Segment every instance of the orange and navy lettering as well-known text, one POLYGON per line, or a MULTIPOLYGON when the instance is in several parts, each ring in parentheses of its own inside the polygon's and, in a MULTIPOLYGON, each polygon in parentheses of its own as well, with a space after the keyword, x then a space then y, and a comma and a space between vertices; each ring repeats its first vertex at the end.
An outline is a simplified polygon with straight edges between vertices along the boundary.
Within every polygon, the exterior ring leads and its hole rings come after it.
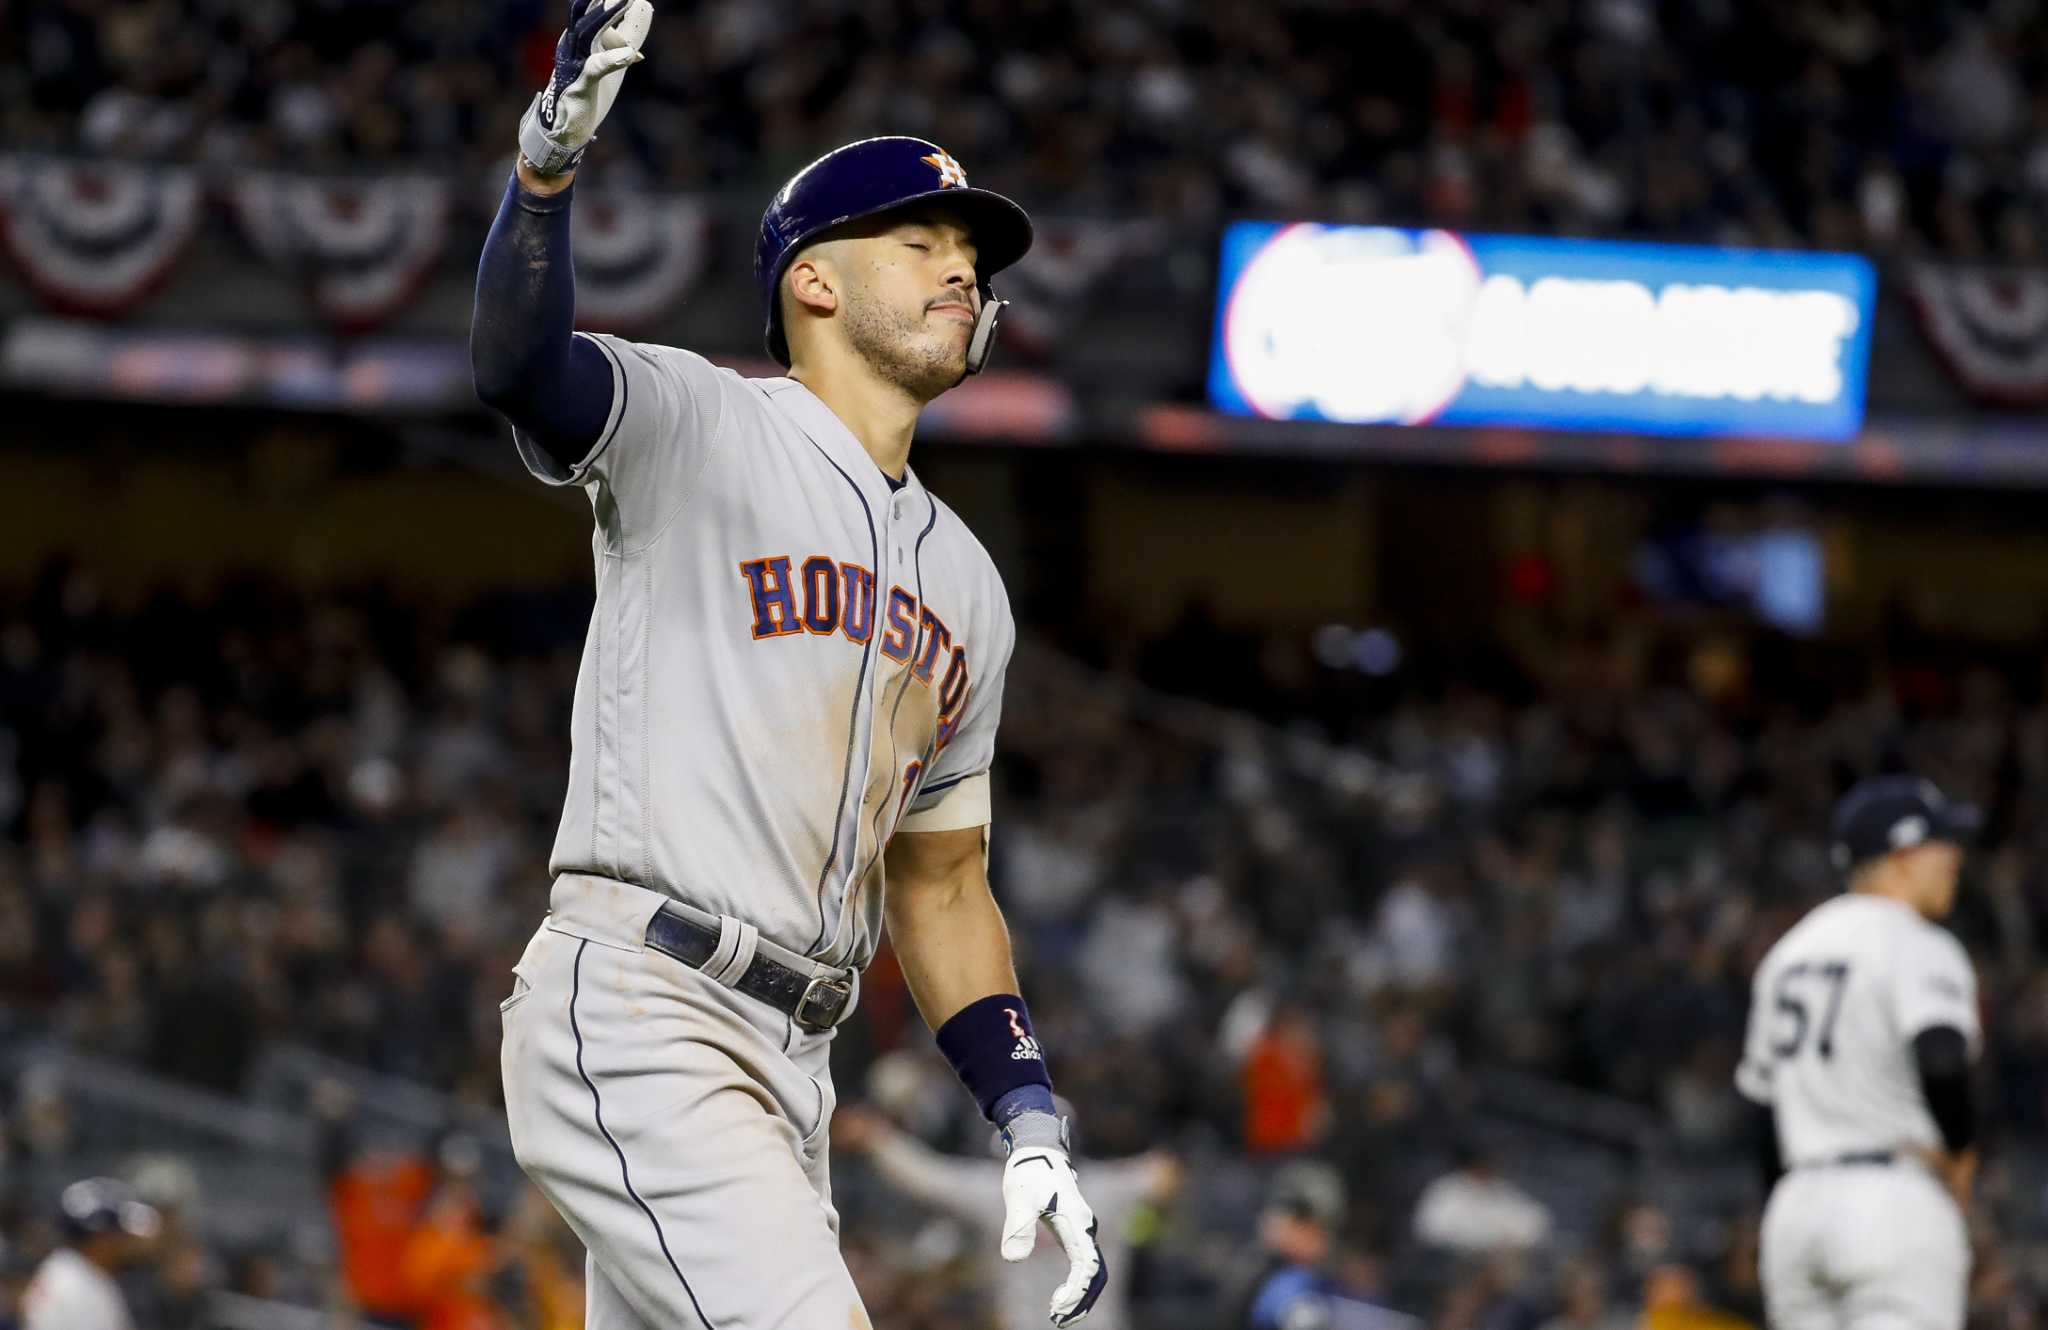
POLYGON ((915 675, 920 682, 930 684, 936 658, 951 647, 951 633, 945 624, 935 616, 927 605, 920 609, 921 634, 925 637, 925 649, 915 668, 915 675))
MULTIPOLYGON (((877 579, 872 570, 823 555, 811 555, 796 569, 791 555, 751 559, 738 565, 749 591, 752 637, 756 640, 807 633, 820 636, 839 633, 855 644, 867 645, 875 630, 877 579)), ((948 663, 938 686, 938 747, 943 748, 957 728, 969 687, 969 669, 966 650, 954 644, 949 626, 901 585, 891 588, 885 609, 885 629, 880 651, 894 661, 912 663, 911 673, 920 683, 931 686, 940 658, 948 663)))
POLYGON ((913 759, 906 765, 902 778, 898 812, 899 819, 913 792, 917 781, 924 767, 922 759, 913 759))
POLYGON ((802 618, 804 627, 813 634, 830 635, 839 629, 841 615, 841 573, 835 561, 823 555, 815 555, 805 561, 802 567, 804 599, 802 618))
POLYGON ((952 715, 958 711, 965 698, 969 682, 967 656, 964 648, 954 648, 939 690, 939 709, 942 716, 952 715))
POLYGON ((887 631, 880 646, 881 653, 898 662, 908 661, 912 648, 912 635, 917 613, 917 601, 913 595, 900 586, 895 586, 890 592, 887 611, 887 631))
POLYGON ((876 578, 873 572, 856 564, 846 563, 841 566, 844 594, 843 599, 844 609, 841 627, 846 637, 855 643, 865 645, 870 639, 874 624, 876 578))
POLYGON ((797 611, 791 572, 791 556, 769 557, 742 562, 739 566, 741 575, 748 582, 753 611, 752 635, 755 640, 803 632, 797 611))

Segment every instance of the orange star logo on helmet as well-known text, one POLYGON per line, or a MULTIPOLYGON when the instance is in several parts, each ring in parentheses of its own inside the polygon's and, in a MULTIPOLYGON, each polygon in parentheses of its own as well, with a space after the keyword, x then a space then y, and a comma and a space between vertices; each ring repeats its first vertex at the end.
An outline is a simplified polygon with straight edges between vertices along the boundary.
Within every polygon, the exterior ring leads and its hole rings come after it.
POLYGON ((967 181, 964 171, 958 162, 942 149, 930 155, 924 156, 921 160, 935 168, 939 173, 941 187, 966 187, 967 181))

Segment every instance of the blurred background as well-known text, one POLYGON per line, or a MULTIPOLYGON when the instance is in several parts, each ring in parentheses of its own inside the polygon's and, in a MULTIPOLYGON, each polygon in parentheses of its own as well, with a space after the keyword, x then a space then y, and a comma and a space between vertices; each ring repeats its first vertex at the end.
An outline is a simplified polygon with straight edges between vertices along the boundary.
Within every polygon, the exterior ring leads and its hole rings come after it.
MULTIPOLYGON (((1828 804, 1857 775, 1910 766, 1993 811, 1953 923, 1981 968, 1989 1153, 1974 1212, 1973 1328, 2035 1326, 2048 1280, 2048 549, 2040 513, 2048 472, 2048 13, 2031 0, 1128 0, 668 2, 577 187, 579 320, 767 374, 750 287, 752 228, 779 181, 831 145, 879 131, 926 134, 1039 220, 994 368, 932 406, 914 464, 991 548, 1023 629, 1002 730, 993 867, 1057 1086, 1073 1102, 1124 1305, 1097 1313, 1109 1327, 1237 1330, 1249 1281, 1275 1251, 1307 1251, 1350 1296, 1448 1330, 1757 1326, 1757 1175, 1731 1073, 1755 961, 1801 911, 1836 890, 1822 839, 1828 804)), ((61 1229, 56 1198, 75 1178, 125 1177, 166 1216, 121 1276, 143 1330, 561 1330, 581 1324, 582 1254, 511 1164, 501 1117, 495 1005, 542 910, 590 581, 587 505, 529 482, 469 387, 465 345, 473 264, 564 14, 532 0, 4 0, 0 8, 0 1324, 61 1229)), ((835 1054, 844 1112, 835 1167, 848 1262, 886 1330, 1038 1325, 994 1270, 987 1132, 937 1056, 884 952, 835 1054)))

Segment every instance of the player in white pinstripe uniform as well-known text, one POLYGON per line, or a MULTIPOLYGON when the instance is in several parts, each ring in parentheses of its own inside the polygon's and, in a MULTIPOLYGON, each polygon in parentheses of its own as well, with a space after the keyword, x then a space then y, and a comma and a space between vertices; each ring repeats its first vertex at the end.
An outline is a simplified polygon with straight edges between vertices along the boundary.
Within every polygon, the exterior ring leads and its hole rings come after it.
POLYGON ((1953 906, 1964 843, 1980 825, 1977 810, 1947 801, 1931 783, 1907 775, 1866 780, 1841 800, 1833 819, 1833 856, 1850 889, 1814 910, 1773 947, 1759 967, 1737 1086, 1771 1117, 1762 1134, 1773 1184, 1762 1231, 1761 1273, 1773 1330, 1959 1330, 1964 1320, 1970 1262, 1965 1217, 1978 1154, 1968 1066, 1981 1044, 1974 971, 1961 943, 1937 924, 1953 906))

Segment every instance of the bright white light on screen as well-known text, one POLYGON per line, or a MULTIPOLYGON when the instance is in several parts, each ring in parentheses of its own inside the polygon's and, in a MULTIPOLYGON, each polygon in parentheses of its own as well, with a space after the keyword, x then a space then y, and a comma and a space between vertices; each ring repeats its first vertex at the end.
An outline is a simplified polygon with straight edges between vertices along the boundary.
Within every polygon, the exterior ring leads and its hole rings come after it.
POLYGON ((1430 419, 1470 383, 1488 389, 1606 399, 1772 402, 1827 406, 1844 397, 1843 346, 1859 329, 1858 305, 1837 291, 1569 275, 1485 275, 1466 244, 1450 233, 1296 225, 1278 232, 1242 270, 1227 306, 1222 343, 1235 385, 1255 410, 1272 417, 1311 412, 1334 421, 1414 423, 1430 419))
POLYGON ((1448 232, 1429 232, 1416 244, 1404 232, 1378 228, 1331 228, 1303 225, 1282 230, 1246 267, 1233 294, 1225 324, 1226 350, 1244 396, 1266 415, 1286 415, 1305 402, 1329 420, 1410 422, 1427 419, 1463 384, 1466 326, 1480 276, 1467 248, 1448 232))

